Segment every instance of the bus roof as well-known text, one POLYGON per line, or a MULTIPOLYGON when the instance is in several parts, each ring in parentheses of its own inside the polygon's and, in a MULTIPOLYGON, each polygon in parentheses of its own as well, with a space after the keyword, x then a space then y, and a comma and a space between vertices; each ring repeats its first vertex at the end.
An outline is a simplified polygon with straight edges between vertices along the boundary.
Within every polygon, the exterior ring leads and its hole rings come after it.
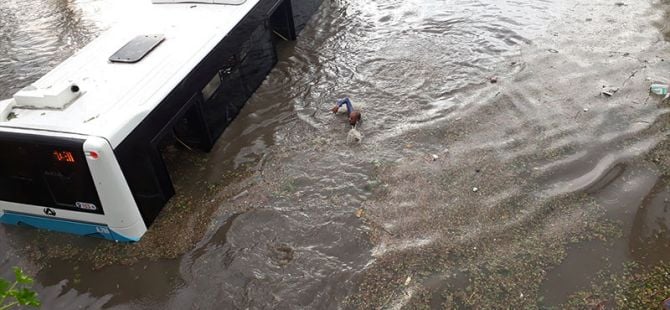
MULTIPOLYGON (((0 130, 4 127, 34 129, 103 137, 116 148, 132 131, 243 18, 259 0, 249 0, 239 5, 203 4, 153 4, 148 0, 114 0, 113 5, 117 8, 122 8, 125 16, 112 23, 111 27, 96 39, 34 83, 29 88, 40 90, 68 89, 76 84, 80 95, 62 109, 30 107, 26 108, 14 107, 12 117, 0 120, 0 130), (109 57, 138 35, 162 34, 166 39, 142 60, 134 64, 109 62, 109 57)), ((8 102, 13 105, 14 100, 8 102)))

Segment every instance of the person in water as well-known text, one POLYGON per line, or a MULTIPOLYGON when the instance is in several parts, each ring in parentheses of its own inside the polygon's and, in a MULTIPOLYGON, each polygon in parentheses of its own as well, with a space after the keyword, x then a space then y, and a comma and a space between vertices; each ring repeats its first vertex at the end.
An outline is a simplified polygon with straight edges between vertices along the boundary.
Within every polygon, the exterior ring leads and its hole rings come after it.
POLYGON ((333 113, 337 113, 342 106, 346 104, 347 112, 347 113, 349 117, 349 122, 351 126, 355 126, 360 122, 362 117, 360 112, 355 110, 351 101, 348 97, 345 97, 345 98, 337 100, 337 105, 333 108, 331 110, 333 113))

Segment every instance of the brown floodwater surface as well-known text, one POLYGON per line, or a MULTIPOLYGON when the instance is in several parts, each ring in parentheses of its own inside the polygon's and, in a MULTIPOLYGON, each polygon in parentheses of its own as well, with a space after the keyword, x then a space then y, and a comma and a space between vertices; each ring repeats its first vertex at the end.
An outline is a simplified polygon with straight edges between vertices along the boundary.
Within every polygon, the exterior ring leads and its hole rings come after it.
MULTIPOLYGON (((240 309, 443 308, 516 308, 561 307, 572 295, 597 283, 603 274, 619 274, 629 262, 647 268, 670 261, 670 169, 668 131, 670 106, 648 92, 651 82, 670 82, 667 1, 538 0, 337 0, 325 2, 296 42, 281 42, 278 47, 280 61, 209 154, 194 153, 175 145, 163 151, 178 193, 138 245, 127 245, 0 225, 0 276, 9 276, 11 266, 20 265, 36 276, 36 287, 46 308, 185 309, 240 309), (348 96, 363 115, 361 143, 349 143, 347 117, 329 112, 337 98, 348 96), (600 94, 607 87, 619 88, 611 97, 600 94)), ((4 98, 43 75, 106 29, 123 10, 113 5, 113 0, 19 0, 0 2, 0 97, 4 98)))

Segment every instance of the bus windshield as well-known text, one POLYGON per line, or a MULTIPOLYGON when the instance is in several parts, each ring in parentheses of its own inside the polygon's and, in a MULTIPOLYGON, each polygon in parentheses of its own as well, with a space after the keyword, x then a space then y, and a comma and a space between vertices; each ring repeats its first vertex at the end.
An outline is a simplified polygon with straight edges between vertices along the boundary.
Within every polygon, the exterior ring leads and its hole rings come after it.
POLYGON ((0 200, 17 203, 91 213, 104 214, 83 150, 84 140, 65 138, 46 137, 34 135, 0 132, 0 200))

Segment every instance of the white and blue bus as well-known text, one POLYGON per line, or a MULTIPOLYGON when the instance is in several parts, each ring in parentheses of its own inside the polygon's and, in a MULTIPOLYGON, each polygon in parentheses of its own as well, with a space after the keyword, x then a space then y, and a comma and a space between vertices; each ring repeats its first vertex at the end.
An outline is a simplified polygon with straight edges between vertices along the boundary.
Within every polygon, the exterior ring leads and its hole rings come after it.
POLYGON ((158 145, 167 137, 175 136, 195 147, 207 152, 277 62, 275 47, 277 38, 294 40, 322 0, 205 0, 201 1, 153 0, 115 0, 113 5, 124 6, 128 14, 81 50, 34 83, 18 92, 11 98, 0 102, 0 222, 127 242, 138 242, 174 193, 173 185, 158 145))

